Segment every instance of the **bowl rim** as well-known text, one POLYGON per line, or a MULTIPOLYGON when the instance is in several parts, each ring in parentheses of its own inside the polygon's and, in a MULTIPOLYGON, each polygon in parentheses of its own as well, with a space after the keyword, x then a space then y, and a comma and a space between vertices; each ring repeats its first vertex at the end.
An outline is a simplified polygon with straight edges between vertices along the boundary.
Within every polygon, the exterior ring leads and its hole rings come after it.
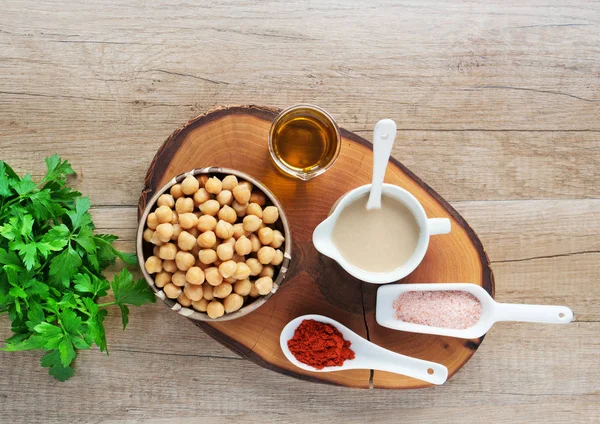
POLYGON ((193 169, 175 176, 159 189, 154 194, 148 201, 139 219, 136 237, 136 252, 139 266, 146 282, 155 294, 159 298, 172 310, 190 319, 207 322, 220 322, 232 320, 247 315, 262 306, 280 287, 284 283, 291 259, 291 250, 292 244, 291 233, 285 213, 281 204, 274 194, 262 183, 248 174, 231 168, 221 167, 205 167, 193 169), (226 314, 218 318, 211 318, 205 313, 181 305, 175 300, 167 298, 162 290, 155 286, 153 277, 145 270, 145 260, 143 252, 143 232, 145 228, 147 217, 161 195, 188 176, 196 176, 204 174, 230 174, 252 183, 254 187, 260 189, 279 210, 284 232, 284 258, 279 271, 275 279, 271 293, 260 297, 248 305, 230 314, 226 314))

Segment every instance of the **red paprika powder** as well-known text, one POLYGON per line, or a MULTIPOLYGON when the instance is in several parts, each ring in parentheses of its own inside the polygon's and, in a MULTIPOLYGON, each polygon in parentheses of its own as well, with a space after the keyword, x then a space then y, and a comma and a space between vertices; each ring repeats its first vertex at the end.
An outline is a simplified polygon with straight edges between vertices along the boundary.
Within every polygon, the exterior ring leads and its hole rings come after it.
POLYGON ((350 348, 351 342, 345 340, 340 332, 332 325, 312 320, 303 320, 295 331, 293 338, 288 341, 288 347, 297 360, 303 363, 318 369, 333 366, 341 366, 346 359, 355 359, 355 353, 350 348))

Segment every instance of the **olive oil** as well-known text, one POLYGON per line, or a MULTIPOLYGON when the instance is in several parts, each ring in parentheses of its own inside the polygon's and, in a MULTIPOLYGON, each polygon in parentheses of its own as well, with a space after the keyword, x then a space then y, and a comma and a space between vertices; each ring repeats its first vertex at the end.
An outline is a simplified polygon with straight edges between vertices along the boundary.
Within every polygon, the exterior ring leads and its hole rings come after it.
POLYGON ((270 137, 270 144, 271 152, 276 163, 285 172, 303 179, 308 179, 321 173, 332 165, 339 153, 340 147, 339 131, 333 119, 323 111, 311 106, 296 106, 285 111, 277 118, 272 127, 270 137))

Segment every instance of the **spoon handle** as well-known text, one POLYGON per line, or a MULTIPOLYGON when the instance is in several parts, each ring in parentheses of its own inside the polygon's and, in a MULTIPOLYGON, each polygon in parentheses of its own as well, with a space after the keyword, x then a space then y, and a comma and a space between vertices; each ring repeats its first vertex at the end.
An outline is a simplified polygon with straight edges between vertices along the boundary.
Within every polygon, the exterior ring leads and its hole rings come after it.
POLYGON ((374 349, 366 363, 371 369, 395 373, 407 376, 434 384, 439 385, 443 384, 448 379, 448 370, 444 365, 399 354, 377 346, 378 349, 374 349))
POLYGON ((381 201, 382 187, 387 166, 396 134, 396 125, 394 121, 390 119, 382 119, 375 126, 373 136, 373 160, 372 183, 370 194, 367 204, 367 209, 377 209, 381 208, 381 201))
POLYGON ((573 319, 573 313, 571 309, 565 306, 538 305, 497 303, 495 308, 494 321, 512 321, 557 324, 565 324, 570 323, 573 319))

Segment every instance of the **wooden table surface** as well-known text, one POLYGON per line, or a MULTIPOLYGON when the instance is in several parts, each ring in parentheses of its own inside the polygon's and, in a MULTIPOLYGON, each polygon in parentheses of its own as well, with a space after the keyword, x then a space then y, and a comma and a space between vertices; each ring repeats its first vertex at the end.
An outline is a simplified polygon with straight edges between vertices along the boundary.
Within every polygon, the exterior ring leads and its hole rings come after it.
MULTIPOLYGON (((129 329, 122 333, 118 313, 107 317, 109 358, 96 349, 79 354, 75 377, 64 383, 55 382, 39 364, 40 353, 0 353, 0 422, 215 422, 424 422, 597 423, 600 418, 600 286, 597 281, 600 259, 600 3, 584 1, 450 1, 209 1, 147 2, 139 0, 55 1, 3 0, 0 9, 0 158, 38 178, 44 170, 43 158, 56 152, 70 160, 78 174, 73 184, 93 200, 93 214, 100 231, 121 235, 120 248, 134 250, 136 206, 146 168, 162 141, 183 122, 218 105, 254 103, 280 107, 301 102, 316 103, 331 112, 342 126, 368 138, 376 120, 392 117, 400 128, 393 155, 433 187, 461 213, 479 235, 493 264, 498 301, 567 305, 573 309, 577 319, 572 325, 497 324, 469 363, 444 386, 414 391, 355 390, 303 382, 272 372, 239 358, 160 303, 132 310, 129 329)), ((9 320, 1 317, 0 341, 9 336, 9 320)))

